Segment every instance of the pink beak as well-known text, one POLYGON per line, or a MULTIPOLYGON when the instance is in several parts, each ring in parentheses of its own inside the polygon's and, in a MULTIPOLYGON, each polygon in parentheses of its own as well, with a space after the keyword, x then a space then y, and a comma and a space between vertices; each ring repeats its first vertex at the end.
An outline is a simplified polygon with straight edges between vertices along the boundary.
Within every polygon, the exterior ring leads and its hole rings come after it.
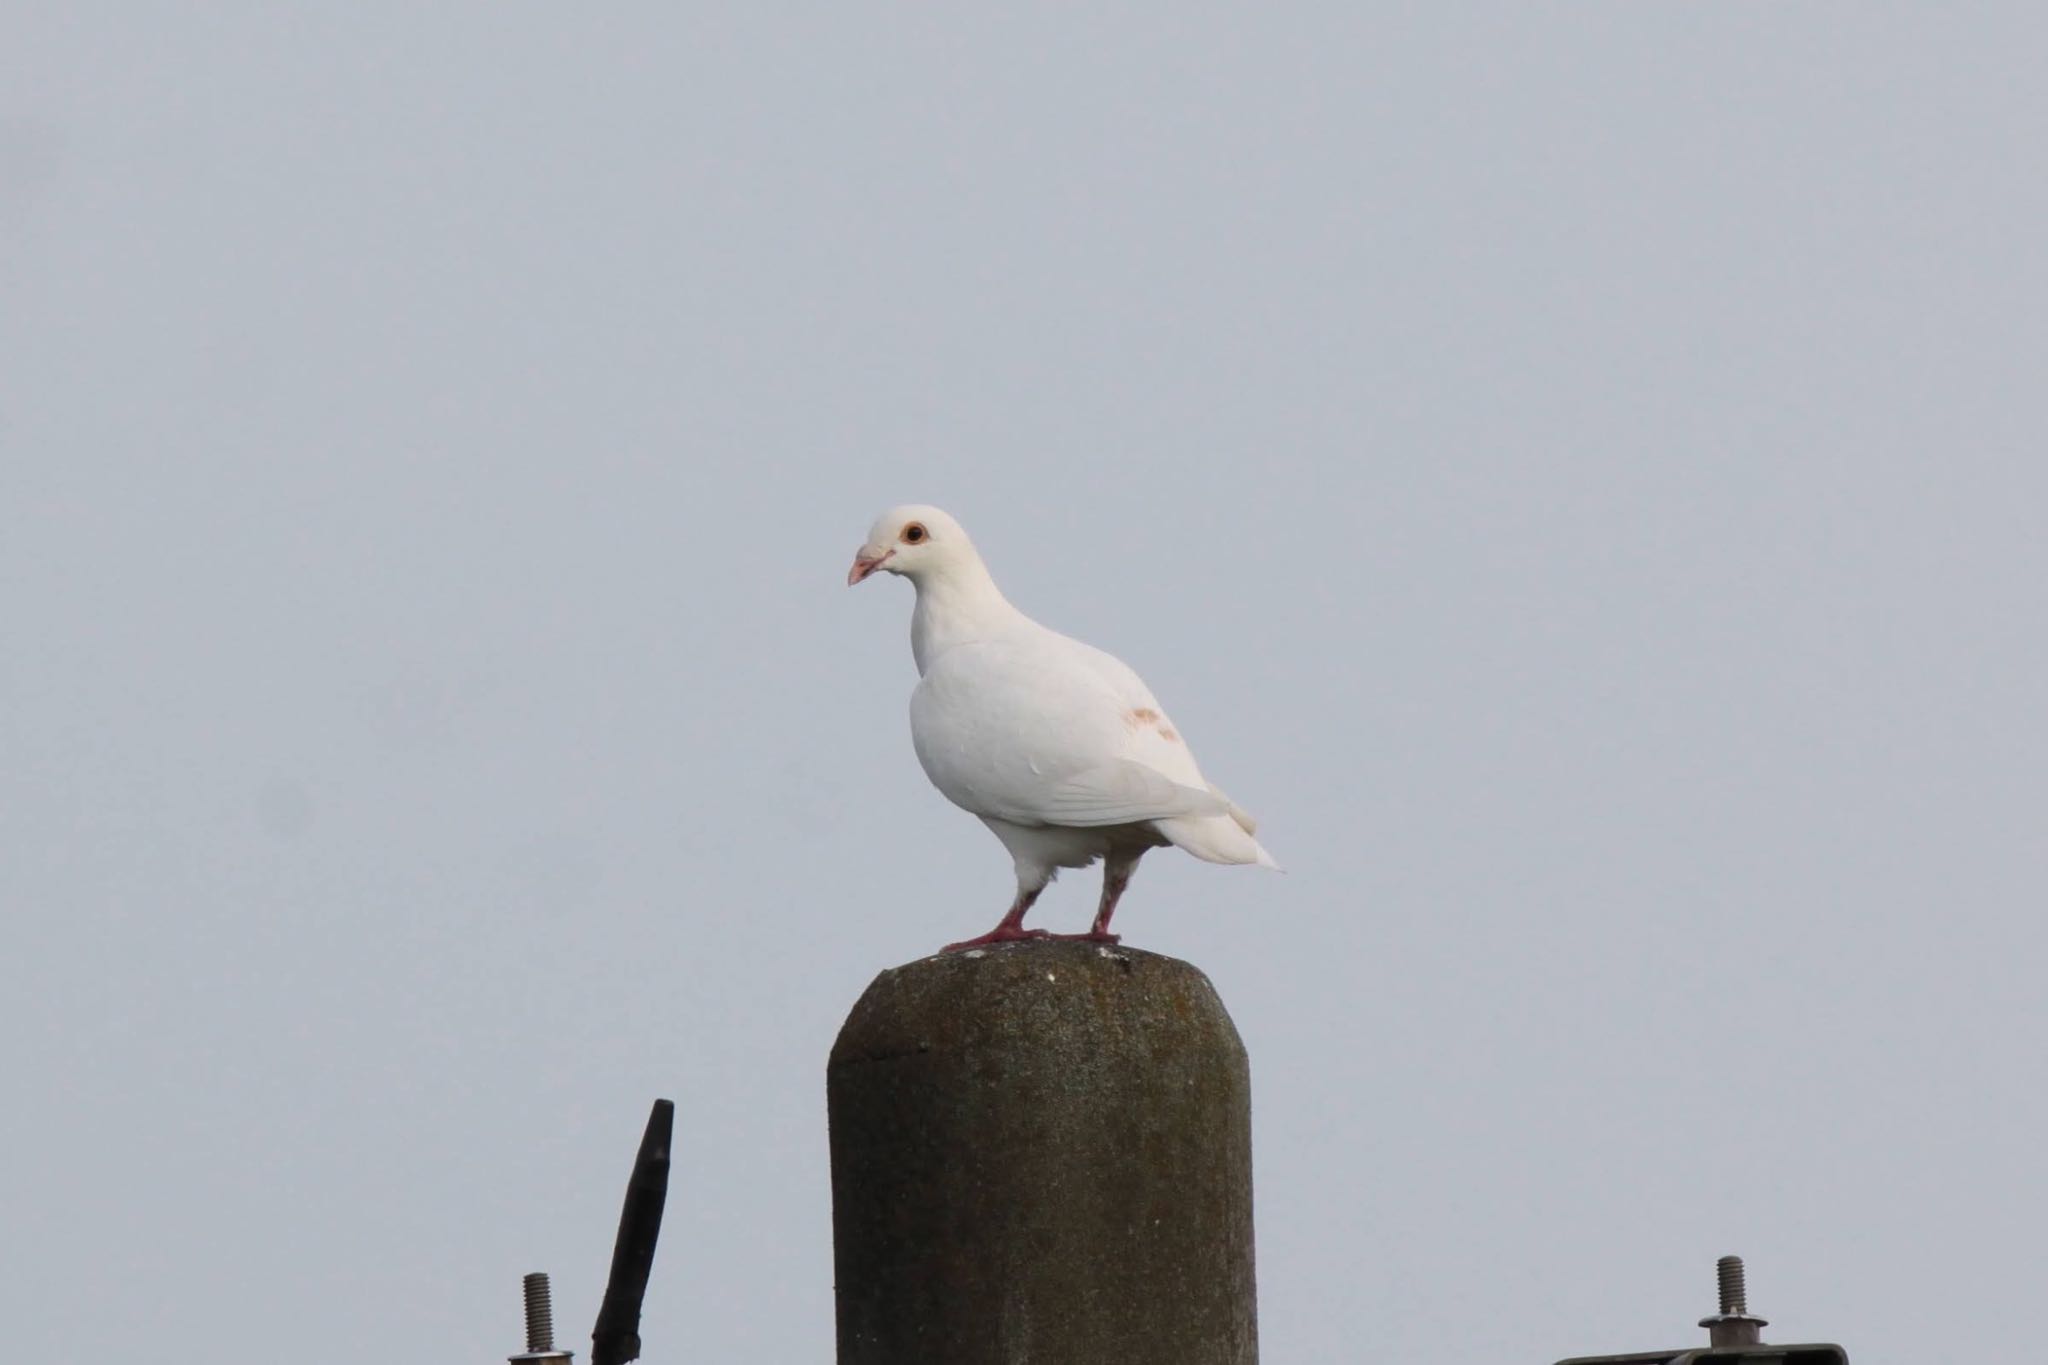
POLYGON ((857 555, 848 574, 847 581, 848 586, 858 584, 884 564, 894 553, 893 549, 876 557, 865 554, 857 555))

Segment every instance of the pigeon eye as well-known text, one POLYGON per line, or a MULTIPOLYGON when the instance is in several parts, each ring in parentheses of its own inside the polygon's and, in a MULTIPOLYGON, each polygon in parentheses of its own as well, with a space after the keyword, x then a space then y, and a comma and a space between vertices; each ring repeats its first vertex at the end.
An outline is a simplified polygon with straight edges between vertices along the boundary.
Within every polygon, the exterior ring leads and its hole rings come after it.
POLYGON ((904 542, 910 544, 918 544, 926 540, 929 534, 926 528, 922 524, 914 522, 907 525, 902 532, 901 537, 904 542))

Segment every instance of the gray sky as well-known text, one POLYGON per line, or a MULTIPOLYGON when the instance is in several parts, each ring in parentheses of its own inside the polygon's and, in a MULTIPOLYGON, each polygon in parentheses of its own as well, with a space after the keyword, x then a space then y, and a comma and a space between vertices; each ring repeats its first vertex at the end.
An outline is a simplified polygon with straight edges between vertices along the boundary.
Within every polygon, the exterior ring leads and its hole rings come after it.
MULTIPOLYGON (((908 588, 841 583, 872 516, 897 500, 938 501, 966 521, 1013 601, 1139 667, 1290 876, 1149 858, 1118 918, 1130 941, 1204 966, 1254 1058, 1262 1332, 1267 1360, 1496 1362, 1692 1343, 1717 1253, 1743 1251, 1773 1338, 1844 1340, 1859 1363, 2017 1356, 2047 1274, 2044 1065, 2048 310, 2048 24, 2035 6, 1137 6, 964 15, 926 7, 495 5, 13 7, 0 65, 0 853, 8 928, 0 1045, 0 1318, 22 1358, 106 1362, 197 1342, 225 1360, 489 1360, 518 1346, 517 1275, 544 1267, 581 1353, 648 1100, 676 1098, 680 1163, 646 1319, 651 1360, 827 1361, 833 1337, 822 1064, 839 1019, 875 971, 991 925, 1012 889, 1002 848, 927 786, 908 746, 908 588)), ((1088 873, 1047 895, 1044 922, 1082 928, 1095 895, 1088 873)))

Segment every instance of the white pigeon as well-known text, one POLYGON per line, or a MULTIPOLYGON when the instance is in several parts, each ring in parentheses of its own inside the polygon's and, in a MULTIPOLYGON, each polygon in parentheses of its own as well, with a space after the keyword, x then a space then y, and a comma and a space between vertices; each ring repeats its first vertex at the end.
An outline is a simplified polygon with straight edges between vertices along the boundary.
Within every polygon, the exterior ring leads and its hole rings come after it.
POLYGON ((875 522, 848 575, 849 587, 879 570, 910 578, 917 592, 911 645, 921 679, 909 702, 913 744, 928 778, 949 800, 980 818, 1009 851, 1015 863, 1017 897, 995 929, 947 950, 1053 935, 1021 926, 1026 913, 1059 869, 1105 861, 1103 890, 1093 927, 1078 938, 1116 943, 1109 921, 1140 857, 1151 848, 1173 844, 1210 863, 1278 866, 1253 836, 1256 822, 1203 777, 1183 737, 1139 676, 1119 659, 1034 622, 1004 599, 964 529, 935 506, 911 505, 892 509, 875 522))

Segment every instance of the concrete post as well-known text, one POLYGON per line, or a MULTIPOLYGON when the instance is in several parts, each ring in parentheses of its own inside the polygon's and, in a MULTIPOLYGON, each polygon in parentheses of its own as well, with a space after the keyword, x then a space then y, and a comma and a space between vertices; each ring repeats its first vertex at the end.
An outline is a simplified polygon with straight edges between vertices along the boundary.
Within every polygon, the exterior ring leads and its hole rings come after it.
POLYGON ((857 1003, 838 1036, 828 1068, 839 1365, 1256 1365, 1248 1060, 1237 1032, 1207 977, 1184 961, 1082 942, 1033 941, 922 960, 881 973, 857 1003))

